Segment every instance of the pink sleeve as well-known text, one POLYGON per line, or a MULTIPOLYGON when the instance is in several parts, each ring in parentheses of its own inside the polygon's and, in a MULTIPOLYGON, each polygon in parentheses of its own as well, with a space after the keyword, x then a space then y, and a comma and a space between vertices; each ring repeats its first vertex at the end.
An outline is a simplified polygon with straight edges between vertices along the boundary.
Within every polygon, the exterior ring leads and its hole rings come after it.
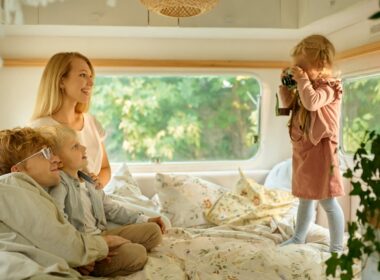
POLYGON ((279 94, 281 102, 281 104, 280 108, 288 108, 291 106, 293 99, 291 92, 288 90, 286 86, 280 85, 279 88, 279 94))
POLYGON ((307 78, 301 78, 298 82, 298 88, 301 101, 304 107, 309 111, 316 111, 322 107, 334 101, 335 99, 335 92, 333 88, 327 84, 321 84, 318 88, 314 89, 309 79, 307 78))

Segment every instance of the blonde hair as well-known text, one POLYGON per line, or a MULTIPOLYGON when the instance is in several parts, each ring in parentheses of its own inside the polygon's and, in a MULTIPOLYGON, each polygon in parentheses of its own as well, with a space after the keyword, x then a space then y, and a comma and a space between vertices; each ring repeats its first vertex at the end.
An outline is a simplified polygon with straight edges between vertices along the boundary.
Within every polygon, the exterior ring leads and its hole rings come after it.
POLYGON ((11 167, 31 155, 41 150, 44 146, 48 147, 52 147, 53 145, 52 141, 48 138, 45 138, 42 133, 34 129, 27 127, 23 128, 16 128, 9 130, 4 130, 0 131, 0 175, 6 174, 11 172, 11 167))
MULTIPOLYGON (((60 87, 60 84, 63 78, 67 76, 71 69, 71 64, 74 58, 78 58, 83 59, 88 64, 93 77, 95 74, 94 69, 89 59, 83 55, 77 52, 61 52, 63 53, 58 53, 52 56, 46 65, 40 81, 37 98, 32 116, 32 120, 43 117, 50 116, 55 113, 61 108, 63 101, 62 91, 60 87)), ((89 107, 89 103, 78 103, 75 109, 77 113, 87 112, 89 107)))
POLYGON ((310 63, 314 67, 321 71, 325 68, 332 68, 333 64, 333 60, 335 55, 335 48, 331 42, 325 37, 321 35, 310 35, 299 42, 294 48, 292 53, 292 57, 300 55, 304 56, 310 63))
POLYGON ((76 131, 71 128, 64 125, 55 125, 53 126, 43 126, 35 129, 37 130, 46 138, 50 139, 52 143, 52 148, 57 154, 67 140, 68 139, 78 139, 76 131))
MULTIPOLYGON (((304 57, 309 61, 310 65, 318 70, 322 74, 326 74, 327 71, 330 71, 333 66, 333 61, 335 54, 335 48, 331 42, 325 37, 321 35, 310 35, 299 42, 294 48, 292 54, 292 58, 300 55, 304 57)), ((293 109, 292 116, 290 122, 290 127, 292 124, 294 111, 299 111, 298 115, 298 119, 302 129, 304 133, 308 137, 310 128, 310 113, 302 104, 298 104, 298 98, 293 99, 293 109)))

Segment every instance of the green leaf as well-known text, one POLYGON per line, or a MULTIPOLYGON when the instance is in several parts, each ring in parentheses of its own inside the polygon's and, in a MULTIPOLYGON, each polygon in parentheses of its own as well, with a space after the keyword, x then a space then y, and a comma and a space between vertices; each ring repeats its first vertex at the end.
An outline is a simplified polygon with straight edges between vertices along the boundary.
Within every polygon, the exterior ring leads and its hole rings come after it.
POLYGON ((325 261, 325 262, 327 266, 326 270, 326 274, 327 276, 332 275, 334 277, 335 277, 337 266, 338 268, 339 263, 340 263, 338 258, 337 257, 337 253, 332 253, 331 257, 325 261))

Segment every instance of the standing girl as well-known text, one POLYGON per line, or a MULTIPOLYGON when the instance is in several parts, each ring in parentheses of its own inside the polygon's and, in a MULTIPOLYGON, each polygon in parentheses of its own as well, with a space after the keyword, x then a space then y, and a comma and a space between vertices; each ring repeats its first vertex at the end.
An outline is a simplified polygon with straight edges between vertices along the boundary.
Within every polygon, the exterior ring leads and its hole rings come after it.
POLYGON ((74 129, 77 133, 80 143, 87 148, 88 164, 87 171, 91 173, 93 178, 96 182, 98 187, 103 187, 109 180, 111 175, 111 171, 109 162, 104 144, 105 132, 99 122, 91 115, 87 113, 93 89, 94 69, 89 59, 80 53, 72 52, 56 53, 48 62, 44 70, 40 83, 36 102, 32 119, 31 126, 35 127, 62 124, 74 129))
POLYGON ((289 132, 292 144, 292 162, 293 166, 292 185, 292 193, 300 199, 295 232, 293 237, 280 245, 305 243, 307 232, 315 210, 314 201, 319 201, 327 214, 330 234, 330 252, 339 252, 343 250, 344 216, 336 197, 344 195, 342 179, 340 173, 338 155, 339 121, 342 90, 341 82, 332 76, 333 57, 335 53, 335 49, 331 42, 322 35, 310 35, 297 44, 292 54, 295 65, 283 72, 282 77, 291 74, 290 78, 296 82, 296 87, 280 86, 280 97, 283 105, 292 110, 289 126, 289 132))

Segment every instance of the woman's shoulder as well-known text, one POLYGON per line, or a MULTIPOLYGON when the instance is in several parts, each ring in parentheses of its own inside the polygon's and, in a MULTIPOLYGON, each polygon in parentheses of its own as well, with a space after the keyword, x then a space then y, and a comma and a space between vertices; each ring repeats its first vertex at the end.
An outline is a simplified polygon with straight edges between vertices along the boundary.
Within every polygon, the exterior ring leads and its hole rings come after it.
POLYGON ((96 117, 89 113, 85 113, 83 114, 84 118, 84 127, 91 130, 96 130, 101 135, 99 136, 104 136, 105 132, 103 127, 100 122, 96 119, 96 117))
POLYGON ((55 125, 60 124, 51 117, 49 116, 45 116, 47 117, 43 117, 36 119, 35 119, 29 122, 28 125, 29 126, 33 128, 44 126, 51 125, 55 125))

